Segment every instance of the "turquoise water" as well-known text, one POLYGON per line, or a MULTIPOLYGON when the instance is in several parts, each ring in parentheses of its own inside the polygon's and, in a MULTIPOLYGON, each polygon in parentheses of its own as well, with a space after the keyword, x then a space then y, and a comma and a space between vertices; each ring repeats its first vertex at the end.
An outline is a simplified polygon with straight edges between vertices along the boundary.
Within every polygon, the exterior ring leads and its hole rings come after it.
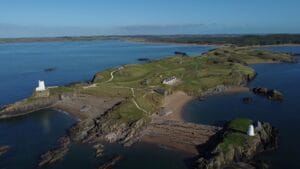
MULTIPOLYGON (((0 44, 0 94, 0 106, 28 97, 36 86, 38 80, 45 80, 46 85, 65 85, 73 82, 90 80, 96 72, 109 68, 130 63, 138 63, 137 59, 141 57, 146 57, 156 59, 166 56, 173 55, 174 51, 182 51, 192 55, 208 51, 212 47, 207 47, 167 44, 148 44, 117 41, 91 41, 87 42, 60 42, 38 43, 24 43, 0 44), (52 67, 56 69, 52 72, 45 72, 44 69, 52 67)), ((0 158, 0 169, 25 169, 36 168, 40 154, 54 147, 57 139, 65 134, 68 128, 75 124, 77 120, 66 114, 60 112, 49 110, 44 110, 23 117, 10 120, 4 120, 0 121, 0 145, 9 145, 12 147, 8 154, 0 158)), ((178 169, 187 168, 186 164, 191 155, 162 148, 156 145, 144 144, 137 144, 130 148, 123 148, 119 145, 109 145, 106 149, 105 156, 98 159, 95 158, 93 148, 89 145, 78 145, 74 144, 64 160, 53 165, 42 168, 48 168, 63 169, 67 168, 80 169, 91 169, 96 168, 106 160, 117 154, 122 154, 124 158, 117 164, 116 168, 125 169, 143 168, 148 169, 156 169, 167 168, 178 169)))
MULTIPOLYGON (((296 169, 300 168, 300 157, 299 155, 300 151, 299 147, 300 139, 300 104, 299 100, 300 96, 300 63, 294 64, 263 64, 251 65, 257 71, 258 75, 248 86, 253 87, 260 86, 277 89, 283 92, 285 98, 283 102, 276 102, 268 100, 266 98, 249 93, 225 95, 211 97, 204 101, 192 101, 186 106, 184 115, 186 120, 197 123, 214 124, 218 125, 224 123, 224 121, 239 117, 250 118, 256 120, 267 121, 279 129, 280 133, 279 142, 279 148, 274 152, 270 152, 263 154, 261 158, 271 163, 273 168, 278 169, 283 168, 296 169), (253 97, 254 101, 250 104, 245 104, 242 102, 242 98, 248 96, 253 97)), ((265 49, 276 51, 300 53, 300 47, 294 46, 292 47, 277 47, 267 48, 265 49)))

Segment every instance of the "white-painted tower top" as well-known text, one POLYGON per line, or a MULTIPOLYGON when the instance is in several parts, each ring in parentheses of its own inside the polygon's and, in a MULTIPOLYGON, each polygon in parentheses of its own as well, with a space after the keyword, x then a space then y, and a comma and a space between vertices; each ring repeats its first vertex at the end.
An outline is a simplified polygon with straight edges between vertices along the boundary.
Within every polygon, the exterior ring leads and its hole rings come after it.
POLYGON ((249 136, 255 136, 254 126, 252 124, 250 125, 249 126, 247 133, 249 136))
POLYGON ((46 90, 45 83, 44 81, 40 80, 38 82, 38 87, 36 89, 37 93, 39 91, 45 91, 46 90))

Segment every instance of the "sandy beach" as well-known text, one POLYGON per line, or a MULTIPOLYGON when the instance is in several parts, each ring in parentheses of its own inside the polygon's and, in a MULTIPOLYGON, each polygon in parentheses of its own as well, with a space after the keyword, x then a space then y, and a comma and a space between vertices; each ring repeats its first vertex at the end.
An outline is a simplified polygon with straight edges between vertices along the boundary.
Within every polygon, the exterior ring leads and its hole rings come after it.
MULTIPOLYGON (((195 97, 187 95, 185 92, 181 91, 178 91, 174 93, 170 95, 169 95, 164 98, 162 107, 163 107, 168 110, 171 110, 172 112, 172 113, 165 116, 162 117, 169 120, 173 120, 184 121, 183 114, 184 113, 183 110, 186 105, 186 104, 195 99, 195 97)), ((222 93, 220 94, 227 94, 240 93, 249 92, 249 87, 235 86, 234 87, 230 87, 227 89, 222 93)))
POLYGON ((173 120, 184 121, 183 119, 182 112, 183 114, 183 109, 186 104, 196 98, 192 97, 194 96, 190 96, 185 93, 186 92, 180 91, 178 91, 174 93, 165 97, 164 101, 163 99, 163 103, 162 107, 164 107, 164 108, 172 111, 172 113, 163 117, 169 120, 173 120))

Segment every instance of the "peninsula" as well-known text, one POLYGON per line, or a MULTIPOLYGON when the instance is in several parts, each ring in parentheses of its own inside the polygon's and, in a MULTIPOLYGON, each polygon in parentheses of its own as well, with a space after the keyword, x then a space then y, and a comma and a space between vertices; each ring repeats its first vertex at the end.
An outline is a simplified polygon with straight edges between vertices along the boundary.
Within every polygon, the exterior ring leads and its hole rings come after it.
POLYGON ((227 46, 215 49, 196 57, 189 57, 177 55, 141 64, 125 65, 100 72, 95 75, 90 83, 83 84, 79 83, 68 86, 46 89, 47 94, 35 92, 31 97, 10 105, 6 105, 0 109, 0 118, 2 119, 20 116, 42 109, 50 108, 65 111, 81 119, 78 123, 70 129, 70 134, 60 139, 58 148, 41 155, 41 165, 52 163, 62 158, 67 152, 71 141, 90 143, 94 145, 97 155, 101 155, 102 141, 115 142, 128 146, 138 141, 144 141, 161 144, 174 148, 198 154, 199 146, 208 145, 212 150, 216 145, 218 151, 222 152, 224 156, 203 155, 199 161, 199 168, 210 168, 230 165, 246 156, 249 161, 257 152, 264 151, 258 149, 263 145, 276 142, 276 133, 269 123, 263 123, 262 127, 256 128, 260 133, 253 139, 249 139, 245 133, 246 127, 253 121, 242 119, 236 120, 222 127, 195 124, 184 122, 178 115, 186 102, 197 97, 204 97, 228 91, 245 91, 244 85, 256 76, 256 72, 247 64, 262 63, 292 63, 296 61, 292 54, 268 52, 249 47, 227 46), (254 147, 244 145, 243 139, 252 141, 254 147), (242 148, 240 152, 234 151, 237 146, 242 148), (235 155, 241 157, 235 159, 235 155))

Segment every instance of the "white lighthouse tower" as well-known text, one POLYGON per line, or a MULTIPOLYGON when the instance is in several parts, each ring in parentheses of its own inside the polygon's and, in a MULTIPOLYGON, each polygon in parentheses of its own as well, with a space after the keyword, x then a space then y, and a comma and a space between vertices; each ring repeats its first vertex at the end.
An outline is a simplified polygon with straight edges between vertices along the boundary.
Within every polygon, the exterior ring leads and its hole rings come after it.
POLYGON ((44 81, 40 80, 38 82, 38 87, 35 89, 37 93, 38 92, 45 91, 46 90, 45 83, 44 81))
POLYGON ((254 126, 251 124, 251 126, 250 124, 247 132, 248 136, 255 136, 254 126))

